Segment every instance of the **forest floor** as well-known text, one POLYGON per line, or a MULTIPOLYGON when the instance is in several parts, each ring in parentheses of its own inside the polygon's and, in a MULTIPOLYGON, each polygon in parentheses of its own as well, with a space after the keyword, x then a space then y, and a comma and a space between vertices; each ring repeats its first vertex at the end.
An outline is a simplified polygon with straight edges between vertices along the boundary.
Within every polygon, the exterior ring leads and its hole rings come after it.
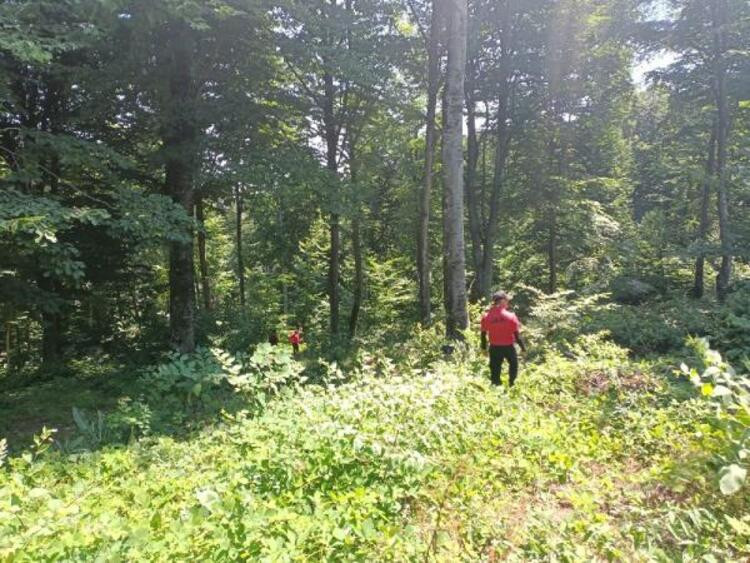
MULTIPOLYGON (((719 494, 714 461, 720 438, 708 423, 710 408, 685 380, 674 376, 671 362, 635 362, 617 346, 591 340, 567 355, 548 354, 544 360, 525 365, 516 389, 494 388, 487 383, 483 357, 470 355, 425 369, 410 361, 398 363, 376 359, 334 383, 288 388, 256 414, 235 412, 181 440, 162 434, 77 452, 36 451, 9 458, 0 479, 0 560, 70 559, 319 561, 324 560, 400 561, 597 560, 695 560, 705 557, 740 560, 749 557, 748 496, 744 491, 729 498, 719 494)), ((43 404, 65 405, 69 399, 55 383, 43 385, 43 404)), ((98 402, 97 391, 89 389, 88 401, 98 402)))
POLYGON ((34 435, 39 434, 44 427, 57 429, 57 438, 63 439, 72 435, 76 429, 72 415, 73 407, 92 411, 99 410, 108 411, 116 406, 119 398, 125 394, 121 387, 111 384, 111 373, 95 378, 56 378, 3 392, 0 396, 0 412, 4 413, 0 419, 0 436, 6 438, 11 449, 17 450, 31 444, 34 435))

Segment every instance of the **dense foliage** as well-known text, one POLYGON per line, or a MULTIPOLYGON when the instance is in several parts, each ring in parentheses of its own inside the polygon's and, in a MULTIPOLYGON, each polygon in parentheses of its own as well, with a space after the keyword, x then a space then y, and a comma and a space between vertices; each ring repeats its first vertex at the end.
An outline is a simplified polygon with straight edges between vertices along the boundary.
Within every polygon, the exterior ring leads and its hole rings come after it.
POLYGON ((550 349, 544 361, 526 365, 522 387, 509 392, 492 388, 481 374, 482 358, 471 352, 450 363, 424 364, 424 349, 437 350, 439 339, 413 341, 401 350, 399 359, 363 354, 350 372, 329 364, 315 385, 302 386, 294 361, 263 348, 248 362, 234 361, 224 355, 201 353, 193 359, 178 358, 144 377, 142 391, 181 403, 164 405, 146 398, 125 402, 98 422, 84 421, 76 438, 66 440, 60 452, 50 447, 55 434, 43 432, 25 454, 5 460, 0 483, 0 531, 3 557, 15 560, 115 558, 136 559, 282 559, 473 560, 482 557, 540 558, 552 552, 565 559, 611 559, 736 558, 749 551, 748 495, 736 492, 744 483, 747 424, 747 380, 729 374, 712 351, 698 391, 662 362, 631 362, 625 350, 592 335, 571 343, 566 356, 550 349), (174 420, 160 420, 158 412, 182 413, 192 421, 218 398, 232 410, 221 412, 222 421, 183 440, 164 434, 174 420), (126 426, 132 434, 129 445, 109 445, 99 440, 119 441, 126 426), (723 406, 717 410, 702 395, 711 396, 723 406), (158 373, 159 388, 150 385, 158 373))
POLYGON ((744 559, 750 555, 750 498, 746 484, 750 437, 750 3, 741 0, 0 0, 0 560, 532 560, 700 560, 744 559), (497 287, 511 291, 529 348, 516 389, 490 388, 477 334, 482 310, 497 287), (302 328, 302 350, 292 355, 287 335, 302 328))
MULTIPOLYGON (((322 2, 234 0, 208 3, 116 1, 51 2, 31 0, 0 3, 0 96, 0 303, 2 375, 24 380, 41 368, 54 374, 84 357, 140 364, 153 361, 171 345, 183 352, 218 344, 237 351, 266 338, 269 331, 300 323, 327 356, 339 354, 356 335, 385 330, 402 332, 430 308, 443 299, 446 265, 435 259, 446 231, 439 228, 443 163, 436 142, 443 118, 437 99, 444 82, 450 12, 441 1, 361 0, 322 2), (432 135, 424 146, 425 92, 434 108, 432 135), (427 156, 434 190, 424 188, 427 156)), ((471 301, 481 301, 499 282, 508 289, 527 285, 544 291, 611 292, 623 304, 668 295, 710 296, 715 272, 719 297, 725 300, 747 272, 748 68, 747 4, 737 0, 650 2, 641 1, 529 2, 472 0, 468 3, 464 154, 466 280, 471 301), (655 71, 633 83, 633 65, 643 74, 654 57, 662 61, 655 71)))

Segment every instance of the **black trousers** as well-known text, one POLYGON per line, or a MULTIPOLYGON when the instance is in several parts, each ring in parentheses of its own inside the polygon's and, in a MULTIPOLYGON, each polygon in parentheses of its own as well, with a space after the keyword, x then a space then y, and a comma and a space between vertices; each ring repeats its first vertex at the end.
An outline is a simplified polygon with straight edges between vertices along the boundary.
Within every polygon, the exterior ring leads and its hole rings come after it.
POLYGON ((513 386, 517 377, 518 371, 518 356, 514 345, 508 346, 489 346, 489 355, 491 379, 493 385, 500 385, 501 381, 500 376, 504 360, 508 359, 509 367, 509 385, 513 386))

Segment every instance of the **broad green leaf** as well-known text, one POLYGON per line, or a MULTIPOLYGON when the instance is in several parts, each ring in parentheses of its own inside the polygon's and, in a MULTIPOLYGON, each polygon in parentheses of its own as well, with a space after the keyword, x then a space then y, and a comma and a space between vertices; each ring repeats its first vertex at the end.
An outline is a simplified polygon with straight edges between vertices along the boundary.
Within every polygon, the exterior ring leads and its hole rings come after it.
POLYGON ((731 495, 740 490, 747 476, 747 470, 736 464, 732 464, 722 469, 723 474, 720 480, 720 490, 725 495, 731 495))
POLYGON ((712 397, 723 397, 732 395, 732 391, 728 388, 722 385, 718 385, 714 387, 711 393, 710 393, 712 397))

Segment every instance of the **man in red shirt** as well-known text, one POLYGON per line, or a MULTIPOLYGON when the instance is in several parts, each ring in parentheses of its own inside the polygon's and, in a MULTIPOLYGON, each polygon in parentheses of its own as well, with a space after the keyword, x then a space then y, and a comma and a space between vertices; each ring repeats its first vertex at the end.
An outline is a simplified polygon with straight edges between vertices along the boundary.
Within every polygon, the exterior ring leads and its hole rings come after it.
POLYGON ((481 322, 481 346, 483 351, 487 351, 487 342, 489 338, 489 359, 492 385, 501 385, 500 376, 503 362, 507 359, 509 364, 509 386, 514 385, 518 372, 518 356, 514 345, 517 341, 523 352, 526 348, 519 334, 520 323, 516 315, 507 309, 510 300, 507 294, 501 291, 492 295, 493 306, 483 315, 481 322))
POLYGON ((299 352, 299 348, 302 340, 301 331, 299 328, 292 331, 289 336, 289 341, 293 348, 293 351, 296 356, 299 352))

